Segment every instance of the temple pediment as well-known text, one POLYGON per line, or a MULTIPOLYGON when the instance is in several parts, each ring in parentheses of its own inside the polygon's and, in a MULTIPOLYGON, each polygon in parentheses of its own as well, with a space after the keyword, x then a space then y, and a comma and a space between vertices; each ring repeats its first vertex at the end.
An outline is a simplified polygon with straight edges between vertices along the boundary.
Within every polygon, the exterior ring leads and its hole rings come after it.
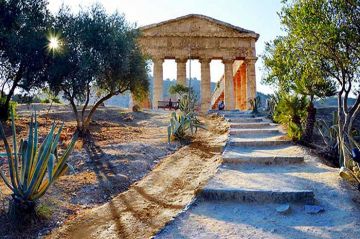
POLYGON ((185 16, 154 24, 144 26, 140 28, 144 37, 179 36, 207 37, 237 37, 254 38, 257 40, 259 36, 258 34, 252 31, 245 29, 202 15, 195 14, 191 14, 185 16))

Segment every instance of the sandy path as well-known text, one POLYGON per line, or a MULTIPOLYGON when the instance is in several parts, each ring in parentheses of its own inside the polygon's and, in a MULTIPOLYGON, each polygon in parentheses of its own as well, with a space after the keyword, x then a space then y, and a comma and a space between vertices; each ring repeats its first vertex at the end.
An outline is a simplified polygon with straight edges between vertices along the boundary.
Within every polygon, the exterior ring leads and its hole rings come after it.
POLYGON ((47 238, 149 238, 161 229, 168 222, 181 212, 193 199, 198 189, 202 187, 206 182, 215 172, 221 161, 221 156, 219 150, 219 146, 223 146, 226 138, 226 130, 218 130, 226 128, 226 124, 218 119, 207 120, 209 131, 201 131, 196 137, 195 141, 191 144, 182 148, 172 155, 162 160, 148 175, 138 182, 132 185, 129 190, 119 195, 109 202, 99 207, 83 212, 73 220, 69 221, 62 227, 51 234, 47 238))

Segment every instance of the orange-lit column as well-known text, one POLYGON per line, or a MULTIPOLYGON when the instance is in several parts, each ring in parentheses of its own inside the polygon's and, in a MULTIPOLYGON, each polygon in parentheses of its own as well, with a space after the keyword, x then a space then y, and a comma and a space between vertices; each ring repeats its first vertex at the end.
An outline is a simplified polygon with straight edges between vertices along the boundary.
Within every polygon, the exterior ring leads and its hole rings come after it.
POLYGON ((233 110, 235 107, 234 94, 234 90, 233 71, 233 64, 234 60, 232 59, 223 59, 223 61, 225 68, 225 73, 224 71, 225 79, 225 86, 224 93, 225 109, 228 110, 233 110))
POLYGON ((236 73, 234 77, 234 87, 235 105, 235 109, 241 109, 241 81, 240 68, 239 68, 236 73))

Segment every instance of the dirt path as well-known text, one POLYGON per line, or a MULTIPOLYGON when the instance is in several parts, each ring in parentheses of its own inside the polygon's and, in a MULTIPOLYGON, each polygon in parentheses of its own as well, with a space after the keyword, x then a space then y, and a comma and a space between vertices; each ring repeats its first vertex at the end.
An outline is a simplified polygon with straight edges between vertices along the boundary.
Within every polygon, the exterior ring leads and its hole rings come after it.
POLYGON ((48 238, 149 238, 161 229, 168 222, 181 212, 193 199, 198 189, 202 187, 215 172, 221 161, 221 157, 219 148, 224 145, 226 138, 226 123, 217 118, 210 120, 206 120, 209 130, 200 132, 192 144, 184 147, 172 155, 162 160, 148 175, 138 182, 133 184, 128 191, 122 193, 104 205, 81 213, 74 219, 68 221, 65 225, 48 236, 48 238))

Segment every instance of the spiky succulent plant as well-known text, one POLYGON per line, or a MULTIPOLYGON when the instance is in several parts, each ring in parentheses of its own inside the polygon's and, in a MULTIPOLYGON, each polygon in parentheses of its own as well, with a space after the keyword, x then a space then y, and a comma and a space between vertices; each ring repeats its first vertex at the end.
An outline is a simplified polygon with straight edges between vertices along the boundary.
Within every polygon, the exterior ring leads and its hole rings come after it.
POLYGON ((4 141, 5 153, 0 155, 8 160, 8 165, 9 177, 6 176, 2 168, 0 170, 0 176, 13 193, 13 199, 24 203, 29 202, 33 202, 43 196, 49 187, 58 177, 62 175, 68 170, 69 166, 66 162, 74 147, 77 137, 76 133, 67 148, 60 157, 57 149, 60 139, 60 135, 63 128, 63 123, 58 129, 56 133, 56 123, 53 123, 50 131, 43 141, 39 146, 38 126, 36 114, 31 116, 28 138, 24 140, 22 138, 18 144, 16 134, 14 116, 14 112, 11 112, 12 144, 12 148, 9 144, 6 138, 3 127, 0 122, 0 138, 4 141))

